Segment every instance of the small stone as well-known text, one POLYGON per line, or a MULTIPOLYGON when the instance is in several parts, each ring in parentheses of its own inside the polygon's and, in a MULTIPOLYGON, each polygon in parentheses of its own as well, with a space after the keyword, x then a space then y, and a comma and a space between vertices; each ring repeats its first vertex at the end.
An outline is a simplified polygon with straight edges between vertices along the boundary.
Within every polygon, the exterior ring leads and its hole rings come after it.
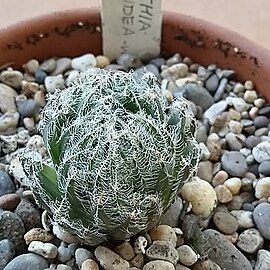
POLYGON ((61 244, 58 248, 58 253, 57 257, 60 262, 65 263, 71 259, 72 255, 72 251, 69 247, 69 246, 67 247, 63 244, 61 244))
POLYGON ((136 267, 140 269, 142 269, 144 264, 144 254, 140 253, 139 254, 135 254, 137 255, 131 260, 131 264, 136 267))
POLYGON ((240 83, 236 83, 233 90, 234 93, 237 94, 243 93, 245 90, 244 85, 240 83))
POLYGON ((204 161, 208 160, 210 157, 210 152, 207 147, 204 143, 199 143, 200 153, 201 156, 200 157, 201 160, 204 161))
POLYGON ((238 194, 239 190, 240 192, 241 184, 241 179, 236 177, 235 177, 227 179, 224 183, 224 186, 229 189, 232 194, 233 195, 238 194))
POLYGON ((96 57, 96 66, 100 68, 102 68, 110 64, 110 62, 109 58, 103 55, 99 55, 97 56, 96 57))
POLYGON ((18 105, 18 110, 22 117, 32 117, 36 115, 39 112, 40 108, 39 104, 33 99, 28 99, 18 105))
POLYGON ((245 80, 244 86, 246 90, 250 90, 254 89, 254 85, 252 81, 248 80, 246 82, 245 80))
POLYGON ((232 194, 228 188, 225 188, 227 187, 223 185, 219 185, 215 187, 215 191, 217 196, 218 201, 221 203, 227 203, 231 201, 232 199, 232 194))
POLYGON ((241 113, 248 110, 250 106, 241 98, 235 97, 228 97, 227 96, 226 101, 228 104, 228 105, 232 105, 236 111, 240 112, 241 113))
POLYGON ((175 231, 170 226, 166 225, 158 225, 149 231, 149 235, 150 235, 152 241, 163 240, 161 241, 166 241, 169 243, 174 247, 176 246, 177 238, 175 231))
POLYGON ((261 163, 260 164, 258 168, 258 172, 263 175, 266 176, 270 176, 270 161, 265 161, 261 163))
POLYGON ((102 267, 106 270, 113 270, 111 269, 118 270, 128 270, 129 268, 129 263, 118 255, 106 247, 104 246, 99 246, 95 249, 94 253, 96 257, 96 258, 102 267))
POLYGON ((77 70, 72 70, 69 74, 66 80, 66 85, 69 86, 70 86, 75 79, 79 76, 80 72, 77 70))
POLYGON ((8 239, 4 239, 0 241, 0 269, 4 269, 5 266, 14 258, 15 254, 15 247, 12 241, 8 239))
POLYGON ((95 67, 97 64, 96 58, 93 54, 89 53, 83 55, 72 59, 71 63, 71 67, 76 70, 81 71, 85 71, 90 68, 95 67))
POLYGON ((267 127, 269 125, 269 121, 267 117, 265 116, 258 116, 254 118, 254 126, 258 129, 263 127, 267 127))
POLYGON ((198 126, 197 130, 196 137, 197 142, 200 142, 205 143, 207 139, 207 129, 200 120, 199 122, 198 120, 198 126))
POLYGON ((2 170, 0 170, 0 196, 2 196, 6 194, 10 194, 15 192, 15 186, 9 175, 4 171, 2 170))
POLYGON ((226 204, 226 206, 228 210, 229 211, 236 210, 240 210, 242 207, 243 203, 242 199, 240 195, 234 195, 232 199, 229 203, 226 204))
POLYGON ((255 197, 259 199, 263 198, 267 198, 270 197, 270 177, 265 177, 260 179, 256 185, 255 190, 255 197))
POLYGON ((205 160, 207 161, 201 161, 199 162, 199 166, 197 174, 198 177, 210 183, 211 183, 213 177, 212 173, 213 169, 213 163, 211 161, 205 160))
POLYGON ((168 261, 175 265, 177 262, 179 258, 178 252, 177 251, 169 242, 160 240, 156 240, 158 241, 154 241, 152 245, 146 250, 146 255, 149 260, 161 260, 168 261))
POLYGON ((245 136, 242 134, 237 134, 230 132, 228 132, 225 136, 225 140, 227 145, 227 149, 228 149, 232 151, 240 151, 242 149, 245 142, 245 136))
POLYGON ((39 84, 44 84, 45 80, 47 76, 47 73, 44 71, 40 69, 38 69, 35 73, 35 81, 39 84))
POLYGON ((172 81, 177 79, 179 78, 183 78, 187 76, 188 74, 188 67, 187 65, 182 63, 178 63, 171 66, 161 72, 161 77, 167 79, 172 80, 172 81))
POLYGON ((175 64, 181 63, 183 61, 182 57, 179 53, 175 53, 175 54, 166 60, 166 64, 167 66, 171 66, 175 64))
POLYGON ((256 146, 262 141, 261 138, 253 135, 249 135, 251 136, 248 136, 245 142, 246 147, 248 147, 250 149, 254 148, 256 146))
POLYGON ((268 135, 268 131, 269 132, 267 127, 261 127, 263 128, 256 129, 254 133, 254 135, 259 137, 266 136, 268 135))
POLYGON ((222 185, 228 178, 228 173, 226 171, 222 170, 218 171, 220 172, 217 172, 215 176, 213 177, 212 182, 212 186, 215 187, 219 185, 222 185))
MULTIPOLYGON (((71 68, 71 59, 66 57, 62 57, 64 58, 60 58, 56 60, 56 67, 52 73, 51 71, 51 75, 54 76, 61 74, 64 74, 64 72, 71 68)), ((42 69, 45 71, 47 70, 42 69)), ((50 73, 49 70, 48 72, 50 73)))
POLYGON ((126 261, 132 260, 132 259, 135 255, 135 253, 130 243, 126 241, 116 247, 115 250, 116 253, 120 255, 123 259, 128 260, 126 261))
POLYGON ((44 91, 41 90, 39 91, 35 94, 34 99, 40 107, 44 107, 46 105, 46 101, 44 91))
POLYGON ((159 260, 153 260, 155 261, 151 261, 144 265, 143 269, 141 270, 175 270, 175 268, 173 264, 167 261, 159 260))
POLYGON ((270 252, 266 250, 262 249, 258 251, 257 258, 255 265, 254 270, 265 270, 270 269, 270 252))
POLYGON ((24 118, 23 119, 23 123, 25 128, 29 131, 33 131, 35 128, 35 122, 33 118, 26 117, 24 118))
POLYGON ((82 264, 85 260, 92 259, 94 258, 94 255, 88 250, 84 248, 77 248, 75 252, 75 256, 76 262, 79 268, 81 268, 82 264))
POLYGON ((228 213, 218 212, 216 212, 213 217, 213 221, 217 228, 223 233, 228 234, 226 235, 232 234, 236 232, 238 228, 238 223, 235 217, 228 213))
POLYGON ((30 60, 23 65, 23 70, 24 68, 25 72, 32 74, 34 74, 39 67, 39 63, 37 59, 32 59, 30 60))
POLYGON ((228 81, 228 79, 226 78, 222 78, 216 91, 214 95, 214 99, 215 101, 219 101, 221 99, 225 92, 228 81))
POLYGON ((34 241, 48 242, 52 240, 54 238, 52 234, 43 229, 39 228, 32 228, 24 235, 24 239, 27 245, 31 242, 34 241))
POLYGON ((185 183, 181 190, 181 195, 183 199, 190 202, 192 206, 192 212, 197 215, 203 218, 206 218, 210 216, 216 206, 217 200, 217 196, 215 191, 211 185, 208 182, 201 179, 197 177, 195 177, 193 181, 185 183))
POLYGON ((259 163, 270 160, 270 142, 266 141, 263 141, 257 145, 252 149, 252 153, 256 161, 259 163))
POLYGON ((165 65, 165 59, 160 57, 161 58, 155 58, 150 60, 149 63, 154 65, 158 68, 159 68, 163 65, 165 65))
POLYGON ((270 220, 270 204, 265 202, 264 202, 262 203, 261 203, 254 209, 253 214, 254 221, 256 225, 257 228, 262 235, 265 239, 270 240, 270 226, 269 228, 270 220))
POLYGON ((57 64, 56 60, 53 58, 49 58, 51 59, 48 59, 41 63, 40 67, 39 65, 40 70, 45 71, 43 72, 49 73, 53 72, 56 68, 57 64))
POLYGON ((56 76, 48 76, 46 77, 44 82, 46 90, 50 93, 54 93, 57 89, 63 89, 65 86, 65 82, 62 74, 60 74, 56 76))
POLYGON ((20 198, 17 193, 13 193, 9 194, 6 194, 1 196, 0 199, 0 208, 4 209, 5 210, 9 210, 11 211, 15 209, 19 203, 20 202, 20 198))
POLYGON ((5 70, 1 72, 0 77, 0 81, 5 84, 14 88, 19 89, 21 87, 21 83, 24 78, 22 73, 20 71, 16 70, 5 70))
MULTIPOLYGON (((159 219, 160 224, 167 225, 173 227, 177 227, 179 223, 179 219, 181 212, 183 208, 183 204, 181 198, 178 196, 177 196, 174 201, 165 212, 161 215, 160 220, 159 219)), ((161 239, 155 239, 158 240, 163 240, 161 239)))
POLYGON ((263 238, 257 229, 253 228, 243 231, 238 238, 237 245, 240 249, 249 254, 253 254, 263 247, 264 240, 263 238))
POLYGON ((253 216, 252 218, 253 213, 250 211, 238 210, 234 210, 229 213, 236 218, 238 222, 238 229, 248 229, 254 227, 253 216))
POLYGON ((21 84, 21 94, 25 95, 27 97, 31 97, 36 93, 39 91, 39 85, 35 82, 31 82, 25 81, 23 80, 21 84))
POLYGON ((215 103, 206 110, 203 115, 203 118, 208 119, 209 123, 212 124, 214 123, 215 118, 226 110, 228 105, 226 101, 223 100, 216 103, 215 103))
POLYGON ((178 246, 177 250, 179 257, 179 261, 183 264, 187 266, 189 266, 193 265, 197 262, 198 258, 196 254, 193 250, 192 248, 187 245, 183 245, 179 247, 178 246))
POLYGON ((14 89, 7 85, 0 83, 0 109, 2 113, 5 113, 9 111, 16 110, 15 98, 19 95, 18 94, 14 89))
POLYGON ((201 260, 197 261, 197 262, 192 268, 192 270, 222 270, 216 263, 208 259, 204 260, 201 260))
POLYGON ((231 120, 229 123, 229 127, 230 131, 234 133, 239 134, 242 132, 242 127, 241 123, 237 122, 239 121, 231 120))
POLYGON ((252 266, 246 257, 224 236, 220 233, 212 229, 206 229, 203 233, 210 245, 210 249, 208 253, 208 258, 220 266, 221 269, 232 270, 252 270, 252 266))
POLYGON ((221 156, 221 161, 222 167, 229 175, 238 177, 242 177, 246 173, 248 169, 246 161, 243 155, 240 153, 236 151, 230 151, 221 156))
POLYGON ((245 97, 243 97, 245 101, 249 103, 253 103, 256 98, 257 100, 257 92, 254 90, 247 90, 246 92, 245 90, 244 96, 245 97))
POLYGON ((249 111, 249 115, 250 119, 254 120, 255 118, 256 117, 257 117, 259 110, 257 107, 252 107, 249 111))
POLYGON ((58 238, 66 243, 78 243, 79 241, 79 239, 75 236, 61 228, 61 227, 57 225, 53 225, 53 234, 58 238))
POLYGON ((64 264, 58 264, 56 269, 59 270, 73 270, 72 267, 64 264))
POLYGON ((142 61, 137 57, 130 54, 124 53, 123 52, 116 60, 117 64, 127 69, 136 69, 142 66, 142 61))
POLYGON ((29 254, 23 254, 16 257, 8 263, 8 265, 3 269, 6 270, 42 270, 48 267, 49 265, 46 259, 41 256, 31 253, 27 253, 29 254))
POLYGON ((97 263, 92 259, 88 259, 86 260, 82 263, 81 270, 99 270, 99 267, 97 263))
POLYGON ((21 218, 24 223, 26 230, 28 231, 33 228, 40 227, 41 227, 41 220, 40 213, 38 209, 36 209, 35 205, 26 199, 22 198, 19 204, 15 210, 14 212, 21 218))
POLYGON ((213 94, 215 93, 217 89, 219 84, 219 80, 217 75, 215 74, 213 74, 206 80, 205 85, 206 89, 211 93, 213 94))
POLYGON ((221 143, 219 142, 207 142, 207 147, 210 153, 209 160, 210 160, 215 162, 220 160, 221 152, 222 154, 221 143))
POLYGON ((0 240, 4 239, 8 239, 12 240, 16 248, 20 247, 22 245, 23 241, 23 236, 25 232, 25 228, 23 223, 19 216, 12 212, 8 211, 3 211, 1 212, 0 213, 0 228, 2 228, 2 230, 0 230, 0 240))
POLYGON ((28 249, 28 251, 35 253, 44 257, 45 258, 50 258, 48 259, 56 258, 57 254, 57 247, 54 245, 50 243, 44 243, 40 241, 32 241, 29 246, 28 249))
POLYGON ((270 106, 260 107, 256 105, 254 105, 260 108, 262 109, 260 109, 258 114, 261 115, 263 115, 267 117, 270 117, 270 106))

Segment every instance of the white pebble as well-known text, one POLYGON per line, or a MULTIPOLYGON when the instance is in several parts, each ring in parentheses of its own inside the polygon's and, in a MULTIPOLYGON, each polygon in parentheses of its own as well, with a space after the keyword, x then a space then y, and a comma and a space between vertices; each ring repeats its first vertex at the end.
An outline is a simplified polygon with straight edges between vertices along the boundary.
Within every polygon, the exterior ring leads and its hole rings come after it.
POLYGON ((48 76, 46 77, 44 82, 46 90, 50 93, 54 93, 57 89, 63 89, 65 86, 65 82, 62 74, 60 74, 56 76, 48 76))
POLYGON ((253 213, 251 211, 239 210, 234 210, 229 213, 232 215, 237 219, 238 223, 238 229, 246 229, 254 227, 253 217, 253 213))
POLYGON ((267 198, 270 197, 270 177, 266 177, 259 179, 259 180, 256 185, 255 190, 255 197, 259 199, 263 198, 267 198))
POLYGON ((241 185, 241 179, 236 177, 232 177, 234 178, 230 178, 225 181, 224 184, 225 187, 230 190, 231 194, 235 195, 236 194, 240 191, 241 185))
POLYGON ((94 67, 98 64, 97 63, 96 59, 94 55, 90 53, 77 57, 72 59, 71 63, 71 67, 76 70, 81 71, 85 71, 89 68, 94 67))
POLYGON ((198 259, 197 255, 193 250, 192 248, 187 245, 183 245, 178 248, 177 249, 179 256, 179 261, 183 264, 187 266, 190 266, 196 263, 198 259))
POLYGON ((263 163, 261 162, 266 161, 270 160, 270 142, 266 141, 263 141, 253 148, 252 153, 255 159, 258 163, 263 163))
POLYGON ((46 258, 51 258, 49 259, 56 258, 57 254, 57 247, 54 245, 50 243, 45 243, 38 241, 32 241, 29 246, 28 249, 28 251, 35 253, 42 256, 46 258))

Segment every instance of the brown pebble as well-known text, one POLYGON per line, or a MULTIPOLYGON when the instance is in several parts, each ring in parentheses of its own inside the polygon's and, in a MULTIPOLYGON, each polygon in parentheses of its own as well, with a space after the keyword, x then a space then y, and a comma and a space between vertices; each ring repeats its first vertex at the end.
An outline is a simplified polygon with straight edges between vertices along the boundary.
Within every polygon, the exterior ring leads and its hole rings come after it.
POLYGON ((24 239, 27 245, 31 242, 34 241, 48 242, 50 241, 55 237, 52 234, 43 229, 39 228, 33 228, 27 232, 24 236, 24 239))
POLYGON ((81 270, 99 270, 99 267, 97 263, 92 259, 87 259, 82 263, 81 270))
POLYGON ((201 261, 202 260, 198 261, 197 262, 193 267, 192 265, 192 270, 221 270, 221 268, 214 262, 208 259, 207 260, 201 261))
POLYGON ((21 200, 18 194, 13 193, 11 194, 6 194, 1 196, 0 199, 0 208, 5 209, 3 210, 8 210, 12 211, 13 210, 17 207, 21 200))
POLYGON ((96 56, 97 67, 103 68, 104 67, 110 64, 110 59, 109 61, 108 57, 101 55, 97 55, 99 56, 96 56))
POLYGON ((218 172, 217 173, 213 178, 212 181, 212 185, 215 187, 219 185, 222 185, 228 178, 228 173, 226 171, 222 170, 218 172))

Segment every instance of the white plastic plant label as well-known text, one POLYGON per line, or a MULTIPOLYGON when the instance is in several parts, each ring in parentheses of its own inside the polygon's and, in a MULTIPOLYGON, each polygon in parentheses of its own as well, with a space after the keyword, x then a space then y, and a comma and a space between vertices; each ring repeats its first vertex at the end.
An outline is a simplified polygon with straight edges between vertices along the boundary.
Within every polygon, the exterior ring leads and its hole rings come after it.
POLYGON ((112 60, 116 58, 123 53, 128 53, 139 57, 143 60, 146 60, 152 57, 158 56, 160 53, 161 27, 162 21, 161 4, 161 0, 102 0, 102 25, 103 47, 103 53, 112 60))

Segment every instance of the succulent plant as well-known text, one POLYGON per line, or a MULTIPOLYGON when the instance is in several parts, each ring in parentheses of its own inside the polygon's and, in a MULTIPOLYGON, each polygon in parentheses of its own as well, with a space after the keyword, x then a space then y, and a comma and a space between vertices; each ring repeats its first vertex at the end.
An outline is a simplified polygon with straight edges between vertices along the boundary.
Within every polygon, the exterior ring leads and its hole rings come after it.
POLYGON ((197 168, 199 152, 194 136, 196 126, 194 117, 185 100, 179 99, 168 105, 155 76, 148 72, 116 72, 97 69, 92 69, 84 73, 66 89, 50 95, 43 112, 39 128, 50 157, 44 160, 39 153, 29 150, 25 151, 20 160, 37 203, 47 211, 55 224, 77 236, 90 245, 96 245, 110 238, 122 240, 153 227, 158 221, 162 213, 170 206, 183 184, 191 178, 197 168))

